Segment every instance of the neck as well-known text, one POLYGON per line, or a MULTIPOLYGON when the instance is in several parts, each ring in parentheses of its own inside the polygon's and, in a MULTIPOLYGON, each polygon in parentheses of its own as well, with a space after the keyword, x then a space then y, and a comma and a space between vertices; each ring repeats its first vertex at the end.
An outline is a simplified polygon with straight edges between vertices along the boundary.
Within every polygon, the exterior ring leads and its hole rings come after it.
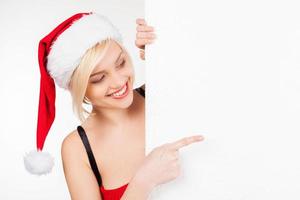
POLYGON ((129 122, 127 120, 131 118, 137 110, 138 108, 136 100, 140 98, 144 98, 137 96, 140 94, 135 94, 135 91, 133 94, 135 99, 129 107, 125 109, 115 108, 106 108, 100 107, 102 108, 96 108, 98 107, 94 106, 93 105, 92 112, 86 121, 86 122, 90 122, 93 124, 98 124, 102 126, 103 128, 104 124, 106 124, 111 125, 115 127, 123 127, 123 125, 127 122, 129 122))
POLYGON ((102 126, 102 127, 106 125, 111 125, 117 128, 117 127, 122 128, 124 124, 134 116, 134 113, 137 113, 140 108, 137 106, 141 104, 136 101, 140 101, 139 102, 144 100, 144 97, 140 96, 141 95, 136 93, 138 92, 133 92, 133 97, 134 101, 132 103, 128 108, 124 109, 116 108, 117 109, 107 108, 107 109, 102 107, 100 108, 93 106, 92 112, 88 117, 88 118, 85 123, 86 126, 90 126, 92 124, 96 125, 98 124, 102 126))
POLYGON ((99 122, 101 122, 102 125, 103 123, 104 122, 116 126, 123 124, 123 123, 127 118, 128 120, 129 115, 130 111, 129 113, 130 108, 123 109, 117 108, 114 109, 110 108, 103 108, 103 107, 98 109, 97 107, 93 107, 91 115, 93 119, 99 122))

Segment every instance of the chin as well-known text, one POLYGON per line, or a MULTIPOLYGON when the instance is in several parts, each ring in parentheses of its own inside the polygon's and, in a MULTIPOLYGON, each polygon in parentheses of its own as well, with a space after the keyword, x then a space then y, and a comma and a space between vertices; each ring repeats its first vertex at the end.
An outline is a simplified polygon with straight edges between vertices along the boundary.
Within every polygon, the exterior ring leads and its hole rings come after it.
POLYGON ((120 108, 125 109, 129 107, 130 107, 133 102, 133 92, 134 91, 130 90, 128 95, 126 96, 128 97, 124 97, 127 99, 123 99, 122 102, 121 102, 116 105, 120 108))

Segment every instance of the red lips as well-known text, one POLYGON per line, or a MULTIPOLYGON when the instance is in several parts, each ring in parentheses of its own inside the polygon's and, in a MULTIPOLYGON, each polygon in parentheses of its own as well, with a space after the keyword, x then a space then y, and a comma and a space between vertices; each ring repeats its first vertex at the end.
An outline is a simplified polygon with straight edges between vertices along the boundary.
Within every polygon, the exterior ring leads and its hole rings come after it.
POLYGON ((112 93, 111 97, 115 99, 120 99, 125 97, 125 95, 126 97, 129 92, 128 83, 127 81, 126 86, 123 87, 119 90, 117 92, 121 90, 125 87, 126 87, 126 88, 125 92, 121 95, 119 96, 114 96, 112 93))

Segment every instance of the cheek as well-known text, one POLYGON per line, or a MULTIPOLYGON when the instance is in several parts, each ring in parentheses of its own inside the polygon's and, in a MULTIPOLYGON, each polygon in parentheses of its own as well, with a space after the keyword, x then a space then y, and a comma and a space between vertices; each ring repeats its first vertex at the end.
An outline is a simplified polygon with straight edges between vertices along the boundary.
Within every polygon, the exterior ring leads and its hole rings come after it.
POLYGON ((106 93, 106 88, 108 87, 105 87, 102 83, 101 85, 97 84, 91 84, 87 90, 86 94, 92 102, 93 99, 97 99, 105 97, 106 93))
POLYGON ((129 78, 131 85, 133 84, 135 77, 134 71, 133 67, 129 67, 125 70, 127 71, 123 74, 127 77, 129 77, 129 78))
POLYGON ((129 76, 134 76, 134 71, 133 67, 129 66, 131 67, 127 67, 126 70, 126 75, 129 76))
POLYGON ((130 67, 128 71, 128 76, 130 76, 132 80, 132 82, 134 82, 135 76, 135 72, 133 67, 130 67))

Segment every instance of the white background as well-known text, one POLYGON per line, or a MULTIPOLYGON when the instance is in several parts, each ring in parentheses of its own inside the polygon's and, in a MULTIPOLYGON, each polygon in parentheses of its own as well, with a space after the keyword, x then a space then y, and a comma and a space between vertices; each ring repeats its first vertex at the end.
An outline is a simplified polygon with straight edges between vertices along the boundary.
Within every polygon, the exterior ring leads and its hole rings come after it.
POLYGON ((0 104, 1 115, 0 120, 0 151, 1 162, 0 167, 0 199, 7 200, 15 200, 19 199, 26 200, 62 200, 70 198, 64 176, 61 162, 60 149, 63 138, 69 133, 74 130, 79 123, 71 108, 71 96, 67 92, 56 86, 56 117, 46 140, 43 151, 51 153, 55 159, 55 164, 52 172, 46 176, 37 177, 30 174, 26 171, 23 162, 23 155, 27 152, 36 148, 36 133, 40 77, 37 54, 39 41, 60 23, 75 13, 95 11, 107 16, 120 31, 123 36, 124 45, 132 56, 136 72, 136 86, 140 85, 144 78, 144 62, 140 60, 138 50, 135 46, 136 28, 135 20, 139 17, 144 17, 144 1, 136 0, 125 0, 94 1, 88 0, 78 2, 69 0, 31 0, 23 1, 9 0, 5 1, 0 0, 0 89, 1 93, 0 104))
POLYGON ((71 97, 65 92, 58 88, 56 105, 57 109, 56 118, 46 141, 44 149, 54 155, 56 163, 51 175, 36 178, 26 172, 23 165, 23 155, 27 151, 35 148, 35 138, 39 83, 40 78, 37 60, 37 51, 38 41, 61 21, 77 12, 98 11, 109 16, 125 36, 125 41, 136 63, 136 68, 143 67, 134 44, 135 33, 135 19, 144 15, 144 3, 146 3, 146 21, 155 27, 158 37, 156 43, 149 47, 146 56, 147 100, 146 115, 147 151, 160 144, 198 133, 205 135, 205 141, 185 147, 181 150, 182 170, 183 174, 174 181, 158 187, 153 195, 153 199, 255 200, 268 199, 280 200, 284 199, 293 200, 300 199, 300 174, 299 147, 300 131, 299 125, 300 115, 300 15, 297 1, 288 0, 272 1, 263 0, 257 1, 198 1, 194 0, 178 1, 109 1, 85 1, 81 4, 70 1, 1 1, 0 6, 0 57, 0 92, 1 126, 0 155, 2 159, 0 167, 0 199, 69 199, 60 159, 60 146, 64 137, 76 127, 79 123, 71 111, 71 97))
POLYGON ((205 142, 192 144, 180 150, 182 162, 182 175, 172 182, 158 187, 152 199, 227 200, 260 200, 265 199, 280 200, 284 199, 293 200, 300 200, 300 144, 300 7, 297 0, 264 0, 242 1, 234 0, 224 1, 168 0, 162 1, 153 0, 146 1, 145 14, 147 21, 155 27, 158 36, 157 43, 148 47, 146 69, 147 90, 146 125, 148 152, 159 143, 171 142, 186 136, 201 134, 205 136, 205 142))

